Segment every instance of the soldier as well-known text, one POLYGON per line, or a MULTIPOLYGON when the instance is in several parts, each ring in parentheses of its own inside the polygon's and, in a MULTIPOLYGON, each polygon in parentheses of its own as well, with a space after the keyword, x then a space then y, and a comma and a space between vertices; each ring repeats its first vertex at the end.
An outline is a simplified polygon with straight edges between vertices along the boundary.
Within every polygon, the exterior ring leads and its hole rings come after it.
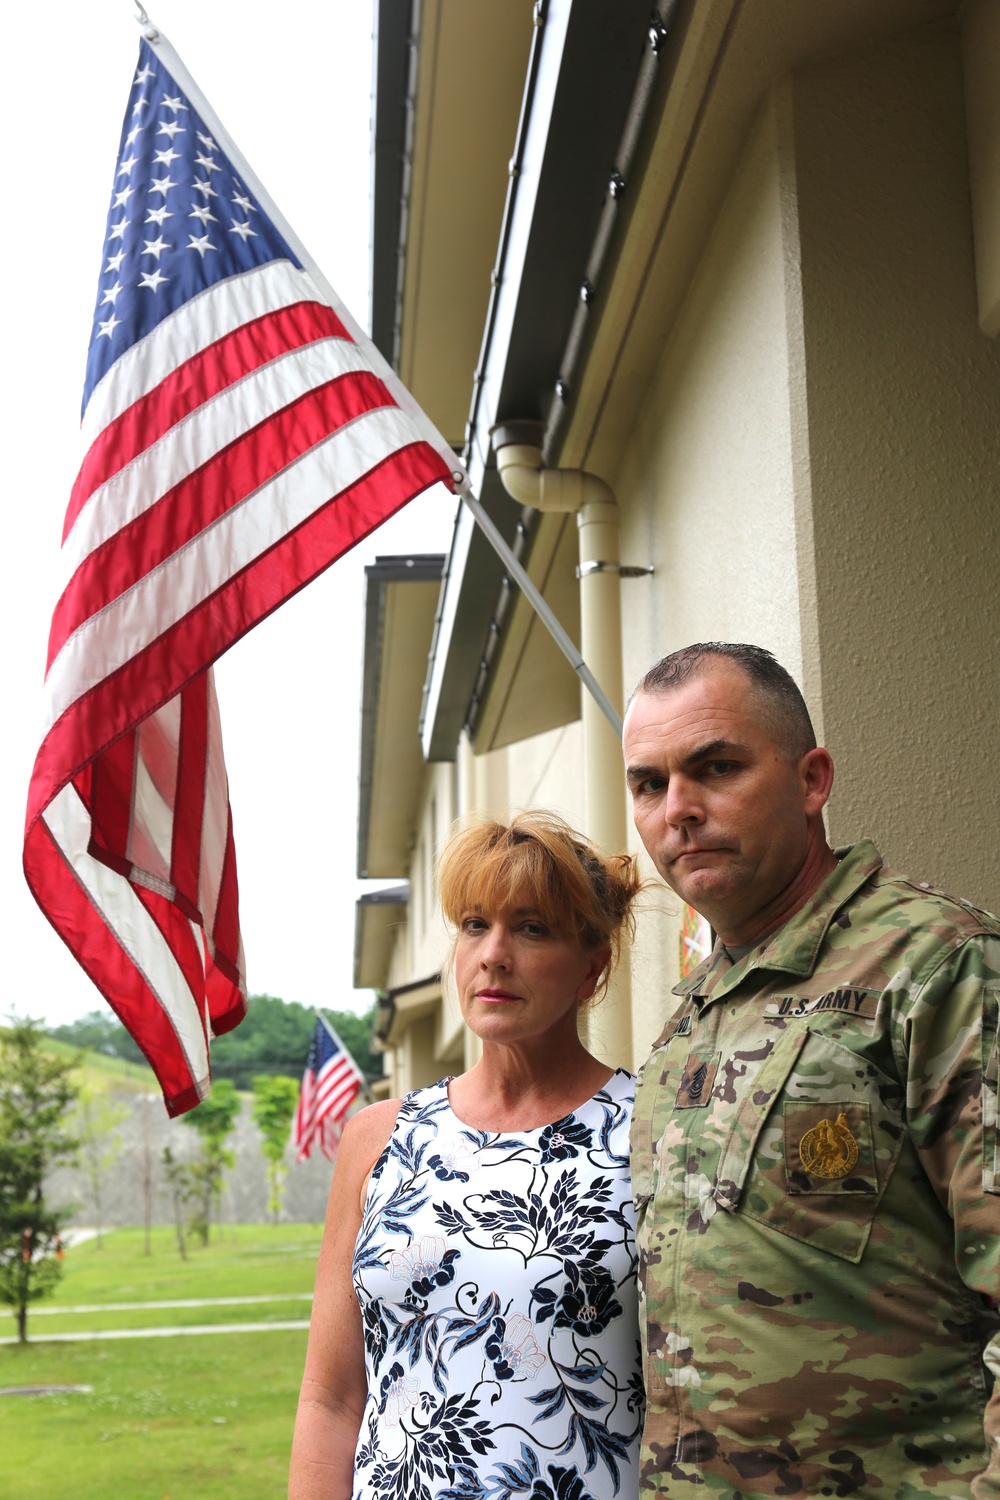
POLYGON ((804 702, 789 674, 760 647, 711 643, 679 650, 652 667, 635 693, 625 720, 625 760, 637 830, 664 881, 708 920, 718 937, 710 957, 675 989, 681 998, 642 1071, 632 1131, 633 1190, 637 1209, 647 1406, 641 1478, 644 1495, 753 1497, 865 1495, 886 1500, 1000 1496, 1000 1393, 991 1400, 994 1373, 1000 1372, 1000 1145, 997 1122, 997 1020, 1000 991, 1000 925, 996 918, 888 869, 870 841, 832 851, 821 818, 834 779, 831 756, 817 746, 804 702))

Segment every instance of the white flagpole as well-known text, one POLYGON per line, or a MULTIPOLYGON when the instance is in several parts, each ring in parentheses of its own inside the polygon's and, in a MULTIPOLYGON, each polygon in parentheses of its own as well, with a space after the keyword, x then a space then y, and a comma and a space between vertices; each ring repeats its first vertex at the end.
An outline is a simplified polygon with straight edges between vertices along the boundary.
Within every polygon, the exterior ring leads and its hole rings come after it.
POLYGON ((215 139, 301 263, 322 299, 332 307, 356 344, 363 350, 376 373, 390 391, 398 406, 407 413, 427 442, 448 465, 455 491, 470 511, 504 565, 618 736, 622 733, 622 721, 579 652, 481 504, 473 494, 468 473, 453 450, 360 325, 353 318, 232 139, 172 45, 137 2, 144 37, 191 100, 215 139))

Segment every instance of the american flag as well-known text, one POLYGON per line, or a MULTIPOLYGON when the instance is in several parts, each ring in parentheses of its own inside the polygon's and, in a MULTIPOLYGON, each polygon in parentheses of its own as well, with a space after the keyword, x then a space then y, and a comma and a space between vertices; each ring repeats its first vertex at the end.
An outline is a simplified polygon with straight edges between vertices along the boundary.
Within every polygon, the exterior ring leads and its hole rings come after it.
POLYGON ((365 1083, 364 1077, 332 1027, 319 1016, 311 1043, 292 1130, 292 1141, 297 1150, 297 1161, 307 1160, 317 1137, 325 1155, 331 1160, 335 1157, 346 1112, 365 1083))
POLYGON ((129 99, 115 171, 84 390, 82 466, 70 499, 63 536, 63 589, 55 608, 48 654, 43 731, 29 793, 23 863, 28 883, 44 912, 142 1048, 157 1076, 171 1115, 192 1108, 209 1090, 209 1038, 238 1025, 246 1006, 232 823, 211 664, 237 639, 421 490, 456 478, 454 457, 333 294, 236 151, 164 37, 147 31, 129 99))

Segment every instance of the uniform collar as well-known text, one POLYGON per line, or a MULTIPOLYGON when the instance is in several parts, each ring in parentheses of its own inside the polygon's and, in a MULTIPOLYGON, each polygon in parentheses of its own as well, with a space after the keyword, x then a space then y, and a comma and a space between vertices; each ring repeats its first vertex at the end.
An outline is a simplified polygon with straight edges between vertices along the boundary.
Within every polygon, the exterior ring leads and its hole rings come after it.
POLYGON ((806 904, 769 938, 762 950, 754 949, 734 966, 722 944, 717 941, 710 956, 672 991, 679 995, 720 997, 722 991, 731 989, 753 969, 774 970, 805 978, 812 973, 829 927, 842 907, 883 865, 882 857, 870 839, 835 849, 838 864, 806 904))

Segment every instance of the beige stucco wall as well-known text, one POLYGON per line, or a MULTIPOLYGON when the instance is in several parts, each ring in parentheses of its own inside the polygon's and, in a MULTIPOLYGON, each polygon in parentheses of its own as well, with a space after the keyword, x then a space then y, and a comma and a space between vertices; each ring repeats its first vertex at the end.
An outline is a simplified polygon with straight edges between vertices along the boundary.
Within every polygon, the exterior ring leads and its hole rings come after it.
MULTIPOLYGON (((802 423, 802 389, 794 382, 800 319, 795 293, 795 200, 784 102, 771 99, 751 139, 627 450, 617 487, 622 510, 622 560, 652 559, 656 570, 652 579, 623 580, 623 649, 627 692, 653 660, 682 644, 705 639, 753 640, 773 650, 805 687, 820 718, 815 676, 803 671, 803 644, 814 637, 811 584, 800 590, 799 551, 811 556, 808 533, 803 547, 796 510, 796 458, 802 423)), ((632 963, 634 1052, 641 1059, 673 1003, 668 993, 677 976, 678 904, 662 887, 647 897, 648 912, 641 920, 632 963)))
POLYGON ((978 328, 959 41, 954 33, 926 30, 818 66, 793 81, 792 97, 800 224, 810 480, 816 551, 817 621, 826 738, 838 767, 829 825, 836 841, 870 834, 893 864, 996 909, 1000 906, 997 823, 1000 596, 1000 346, 978 328))

